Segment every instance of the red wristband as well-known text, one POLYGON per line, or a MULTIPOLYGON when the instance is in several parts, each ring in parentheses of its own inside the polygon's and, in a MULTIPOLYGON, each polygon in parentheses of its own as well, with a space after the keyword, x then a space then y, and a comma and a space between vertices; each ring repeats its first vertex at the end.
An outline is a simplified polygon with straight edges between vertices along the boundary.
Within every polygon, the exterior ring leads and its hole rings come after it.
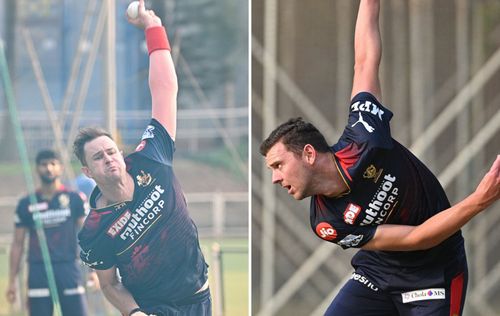
POLYGON ((163 26, 156 26, 145 29, 147 47, 148 49, 148 53, 150 54, 156 50, 171 50, 165 29, 163 26))

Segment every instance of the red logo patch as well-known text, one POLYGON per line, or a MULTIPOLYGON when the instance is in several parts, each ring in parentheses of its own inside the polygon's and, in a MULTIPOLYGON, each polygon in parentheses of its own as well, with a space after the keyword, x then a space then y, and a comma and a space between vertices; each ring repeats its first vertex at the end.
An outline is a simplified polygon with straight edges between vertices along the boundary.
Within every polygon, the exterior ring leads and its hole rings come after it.
POLYGON ((128 221, 131 217, 131 214, 129 210, 126 210, 108 229, 107 234, 113 238, 124 228, 128 221))
POLYGON ((142 140, 138 146, 137 146, 135 150, 136 152, 140 151, 144 149, 146 145, 146 141, 144 140, 142 140))
POLYGON ((326 222, 320 222, 316 227, 316 232, 319 237, 325 240, 331 241, 337 238, 337 234, 336 230, 328 223, 326 222))
POLYGON ((344 219, 345 223, 353 225, 355 221, 361 210, 361 207, 355 204, 351 203, 349 203, 344 213, 344 219))

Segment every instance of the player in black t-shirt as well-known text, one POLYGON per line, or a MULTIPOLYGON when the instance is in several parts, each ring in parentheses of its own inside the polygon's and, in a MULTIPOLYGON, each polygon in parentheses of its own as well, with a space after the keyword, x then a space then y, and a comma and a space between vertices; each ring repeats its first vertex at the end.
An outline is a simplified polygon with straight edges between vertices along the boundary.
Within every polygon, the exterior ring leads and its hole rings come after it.
POLYGON ((145 10, 144 1, 140 1, 138 17, 128 22, 145 29, 147 45, 150 56, 149 83, 152 96, 152 120, 145 130, 135 152, 124 158, 108 132, 94 128, 82 129, 74 142, 74 150, 82 165, 82 171, 95 181, 97 185, 90 197, 91 210, 78 237, 82 249, 80 256, 85 263, 96 270, 101 288, 109 301, 124 315, 211 315, 211 301, 208 285, 207 266, 200 248, 196 226, 189 216, 183 192, 173 172, 173 154, 175 149, 177 80, 166 34, 159 18, 150 10, 145 10))
POLYGON ((60 160, 55 152, 51 150, 42 150, 36 156, 36 170, 40 178, 41 187, 35 192, 37 203, 32 205, 28 196, 21 199, 16 209, 14 238, 12 244, 10 254, 9 285, 7 291, 7 298, 10 303, 15 302, 17 290, 17 278, 24 246, 24 240, 27 232, 29 236, 28 263, 28 307, 30 316, 53 316, 53 307, 39 241, 35 228, 35 215, 41 221, 46 238, 63 315, 80 316, 88 315, 80 266, 77 259, 78 249, 76 237, 79 229, 82 225, 85 215, 84 205, 82 199, 78 193, 66 189, 61 182, 62 166, 60 160))
POLYGON ((311 124, 300 119, 292 119, 276 128, 262 144, 260 150, 272 172, 272 181, 286 189, 296 200, 311 196, 310 215, 311 228, 320 239, 336 243, 344 248, 363 248, 351 259, 355 272, 326 311, 326 315, 462 315, 467 283, 467 262, 460 228, 474 216, 500 198, 500 155, 474 193, 451 208, 443 189, 434 175, 407 149, 391 137, 389 122, 393 114, 380 103, 381 93, 378 72, 381 55, 381 44, 378 24, 379 0, 361 0, 355 34, 355 68, 348 123, 338 142, 330 148, 322 134, 311 124))

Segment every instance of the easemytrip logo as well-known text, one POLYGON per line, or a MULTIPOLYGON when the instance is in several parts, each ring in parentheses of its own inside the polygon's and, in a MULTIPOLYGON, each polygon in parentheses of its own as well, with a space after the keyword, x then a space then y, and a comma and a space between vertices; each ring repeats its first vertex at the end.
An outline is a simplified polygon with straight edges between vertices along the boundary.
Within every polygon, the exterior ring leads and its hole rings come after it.
POLYGON ((334 240, 337 236, 337 232, 336 231, 329 223, 325 222, 320 222, 316 227, 316 232, 319 237, 325 240, 330 241, 334 240))
POLYGON ((433 288, 431 289, 423 289, 409 292, 401 293, 403 303, 407 303, 417 301, 428 300, 445 299, 445 289, 443 288, 433 288))
POLYGON ((131 215, 131 217, 124 230, 120 235, 121 240, 126 240, 129 238, 133 240, 141 236, 141 234, 147 230, 161 215, 160 213, 164 206, 165 202, 161 197, 165 190, 160 185, 156 185, 153 190, 149 195, 137 208, 131 215))

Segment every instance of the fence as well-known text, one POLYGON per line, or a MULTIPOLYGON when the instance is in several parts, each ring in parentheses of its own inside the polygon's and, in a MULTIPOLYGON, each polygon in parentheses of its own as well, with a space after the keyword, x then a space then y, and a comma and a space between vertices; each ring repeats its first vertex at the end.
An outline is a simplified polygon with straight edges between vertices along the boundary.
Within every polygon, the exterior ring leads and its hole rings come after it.
MULTIPOLYGON (((216 311, 219 316, 225 315, 230 304, 229 310, 246 310, 248 303, 242 302, 248 296, 240 294, 248 290, 248 284, 242 283, 242 279, 248 279, 248 270, 241 262, 248 262, 248 249, 246 240, 248 235, 248 192, 204 192, 186 194, 192 218, 196 222, 201 238, 211 240, 236 240, 236 245, 224 245, 216 251, 209 251, 205 245, 203 248, 211 267, 211 285, 215 303, 218 303, 216 311), (236 302, 228 302, 224 300, 226 292, 238 286, 239 295, 236 302), (224 266, 229 266, 229 271, 224 270, 224 266), (240 258, 229 258, 236 255, 240 258)), ((4 294, 8 279, 8 254, 12 234, 4 230, 0 234, 0 291, 4 294)), ((6 303, 3 295, 0 296, 0 316, 5 315, 13 316, 24 315, 25 299, 25 287, 23 281, 25 277, 24 272, 20 274, 18 286, 20 293, 18 302, 12 306, 6 303)), ((98 316, 114 315, 115 309, 107 303, 100 291, 90 289, 86 292, 89 299, 89 307, 93 315, 98 316)), ((17 197, 0 197, 0 209, 14 209, 18 201, 17 197)), ((12 221, 8 219, 8 215, 3 217, 11 224, 7 227, 12 228, 12 221)))
MULTIPOLYGON (((233 144, 238 144, 242 139, 246 143, 248 135, 248 107, 228 107, 195 109, 178 109, 178 118, 177 145, 187 148, 189 152, 195 152, 200 148, 207 147, 223 143, 224 138, 230 138, 233 144)), ((45 111, 21 111, 19 116, 25 135, 26 142, 32 152, 42 148, 53 146, 54 138, 50 121, 45 111)), ((147 110, 138 110, 132 111, 118 111, 116 119, 119 131, 118 140, 125 145, 135 146, 143 132, 147 123, 151 117, 151 112, 147 110)), ((83 113, 79 121, 79 126, 104 126, 103 115, 101 111, 91 111, 83 113)), ((63 127, 64 142, 71 144, 72 139, 68 141, 67 137, 72 134, 69 126, 63 127)), ((7 113, 0 111, 0 122, 5 122, 7 113)))

